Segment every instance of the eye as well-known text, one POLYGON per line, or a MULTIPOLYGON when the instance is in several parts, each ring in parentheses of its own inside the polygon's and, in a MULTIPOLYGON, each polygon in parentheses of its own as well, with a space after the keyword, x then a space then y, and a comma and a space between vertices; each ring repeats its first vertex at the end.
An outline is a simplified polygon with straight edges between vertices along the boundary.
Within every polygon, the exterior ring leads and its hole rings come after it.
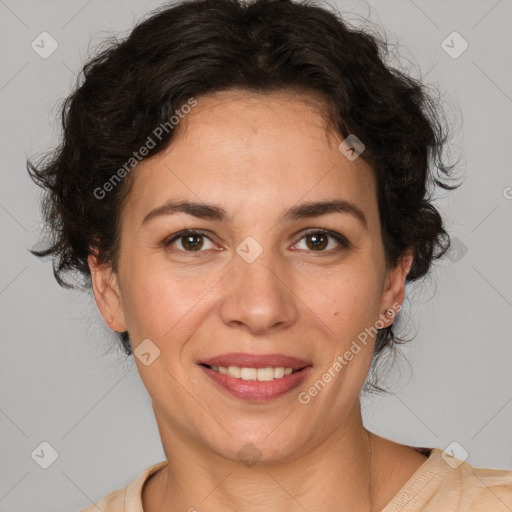
POLYGON ((201 250, 205 250, 213 248, 213 243, 204 233, 193 230, 184 230, 174 235, 169 239, 168 239, 163 243, 167 247, 173 245, 176 243, 182 247, 177 249, 178 251, 189 252, 200 252, 201 250), (205 239, 211 244, 211 247, 205 247, 205 239))
MULTIPOLYGON (((326 253, 336 252, 342 248, 350 248, 350 242, 340 233, 317 229, 306 232, 302 237, 297 245, 305 239, 306 246, 302 249, 312 252, 328 252, 326 253), (330 247, 333 245, 332 241, 334 241, 334 247, 330 247)), ((214 244, 208 236, 202 232, 195 230, 184 230, 173 235, 164 242, 165 247, 174 246, 178 252, 202 252, 214 248, 214 244)))
POLYGON ((339 245, 343 248, 349 248, 350 244, 344 236, 338 233, 324 230, 311 230, 302 236, 301 241, 304 240, 306 245, 305 250, 308 250, 312 252, 336 252, 340 249, 339 245), (331 247, 333 244, 329 242, 333 240, 338 244, 338 247, 331 247), (329 250, 324 250, 329 247, 329 250))

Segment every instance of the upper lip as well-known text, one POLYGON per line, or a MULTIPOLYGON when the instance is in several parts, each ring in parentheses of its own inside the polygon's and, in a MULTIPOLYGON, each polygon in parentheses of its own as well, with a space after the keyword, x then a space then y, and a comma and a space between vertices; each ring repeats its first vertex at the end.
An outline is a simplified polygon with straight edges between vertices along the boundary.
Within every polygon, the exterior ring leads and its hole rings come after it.
POLYGON ((198 363, 213 366, 221 366, 225 367, 234 366, 252 368, 279 367, 291 368, 297 370, 311 365, 311 363, 298 358, 281 354, 261 354, 239 353, 229 353, 202 360, 198 363))

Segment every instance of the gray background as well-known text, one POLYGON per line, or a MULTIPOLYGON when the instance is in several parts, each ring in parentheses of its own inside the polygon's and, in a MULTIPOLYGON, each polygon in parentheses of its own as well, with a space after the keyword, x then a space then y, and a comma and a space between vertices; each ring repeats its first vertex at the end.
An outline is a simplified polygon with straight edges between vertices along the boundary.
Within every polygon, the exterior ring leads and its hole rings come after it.
MULTIPOLYGON (((1 237, 0 300, 1 352, 0 371, 0 512, 79 510, 132 480, 145 468, 165 458, 149 401, 132 361, 118 351, 116 341, 100 317, 90 295, 61 289, 54 280, 50 262, 41 262, 27 251, 38 242, 41 226, 38 201, 40 192, 25 172, 25 159, 57 143, 56 106, 69 92, 90 48, 112 32, 125 35, 136 19, 163 2, 143 0, 120 1, 79 0, 31 1, 0 0, 1 55, 0 98, 2 109, 0 216, 1 237), (60 46, 51 56, 44 60, 30 46, 42 31, 48 31, 60 46), (42 469, 30 455, 45 440, 58 452, 58 457, 48 469, 42 469)), ((367 428, 403 444, 444 448, 455 440, 468 452, 472 465, 512 469, 512 380, 510 366, 512 359, 512 187, 511 156, 512 73, 510 69, 512 1, 444 1, 397 0, 384 2, 337 2, 341 9, 370 19, 385 27, 390 42, 400 43, 401 66, 442 90, 454 130, 453 155, 463 157, 458 171, 466 176, 464 186, 437 201, 457 250, 450 253, 422 286, 408 289, 404 313, 416 338, 402 350, 408 360, 398 360, 387 381, 395 393, 387 397, 367 397, 362 404, 367 428), (469 48, 455 60, 446 53, 440 43, 455 30, 469 43, 469 48)), ((449 44, 460 49, 460 40, 449 44)), ((358 24, 357 15, 348 16, 358 24)))

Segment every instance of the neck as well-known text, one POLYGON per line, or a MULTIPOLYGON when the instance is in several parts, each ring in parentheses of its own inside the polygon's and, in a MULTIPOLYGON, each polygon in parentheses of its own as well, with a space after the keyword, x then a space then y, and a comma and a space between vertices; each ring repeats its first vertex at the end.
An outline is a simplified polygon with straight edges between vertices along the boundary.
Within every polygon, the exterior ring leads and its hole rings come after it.
POLYGON ((157 418, 168 465, 149 480, 143 491, 143 507, 145 512, 154 512, 164 509, 187 510, 212 510, 260 512, 277 509, 283 512, 302 512, 306 510, 322 510, 326 511, 353 510, 373 512, 374 499, 372 485, 372 435, 363 427, 359 407, 352 419, 336 429, 320 444, 301 451, 298 456, 277 462, 261 462, 245 464, 241 461, 224 458, 176 431, 165 428, 157 418))

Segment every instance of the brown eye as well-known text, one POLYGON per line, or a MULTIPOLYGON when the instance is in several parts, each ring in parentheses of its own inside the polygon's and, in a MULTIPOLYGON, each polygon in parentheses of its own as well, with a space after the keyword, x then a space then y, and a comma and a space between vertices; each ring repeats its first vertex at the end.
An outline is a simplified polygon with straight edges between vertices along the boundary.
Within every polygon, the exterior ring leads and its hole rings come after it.
POLYGON ((201 249, 203 245, 203 239, 202 235, 194 234, 181 237, 182 242, 182 246, 187 250, 195 251, 201 249))
POLYGON ((167 247, 173 246, 173 250, 180 252, 205 252, 205 250, 213 247, 213 244, 207 236, 199 232, 183 231, 178 233, 163 243, 167 247), (212 245, 210 247, 205 247, 205 240, 212 245))
POLYGON ((306 247, 305 250, 309 250, 311 252, 318 252, 333 253, 344 248, 347 249, 350 247, 350 242, 342 235, 336 232, 331 232, 323 230, 312 230, 312 231, 305 233, 299 242, 299 245, 304 239, 306 247))
POLYGON ((306 243, 308 247, 312 250, 323 250, 328 244, 328 238, 325 234, 321 233, 313 234, 305 236, 307 241, 306 243))

